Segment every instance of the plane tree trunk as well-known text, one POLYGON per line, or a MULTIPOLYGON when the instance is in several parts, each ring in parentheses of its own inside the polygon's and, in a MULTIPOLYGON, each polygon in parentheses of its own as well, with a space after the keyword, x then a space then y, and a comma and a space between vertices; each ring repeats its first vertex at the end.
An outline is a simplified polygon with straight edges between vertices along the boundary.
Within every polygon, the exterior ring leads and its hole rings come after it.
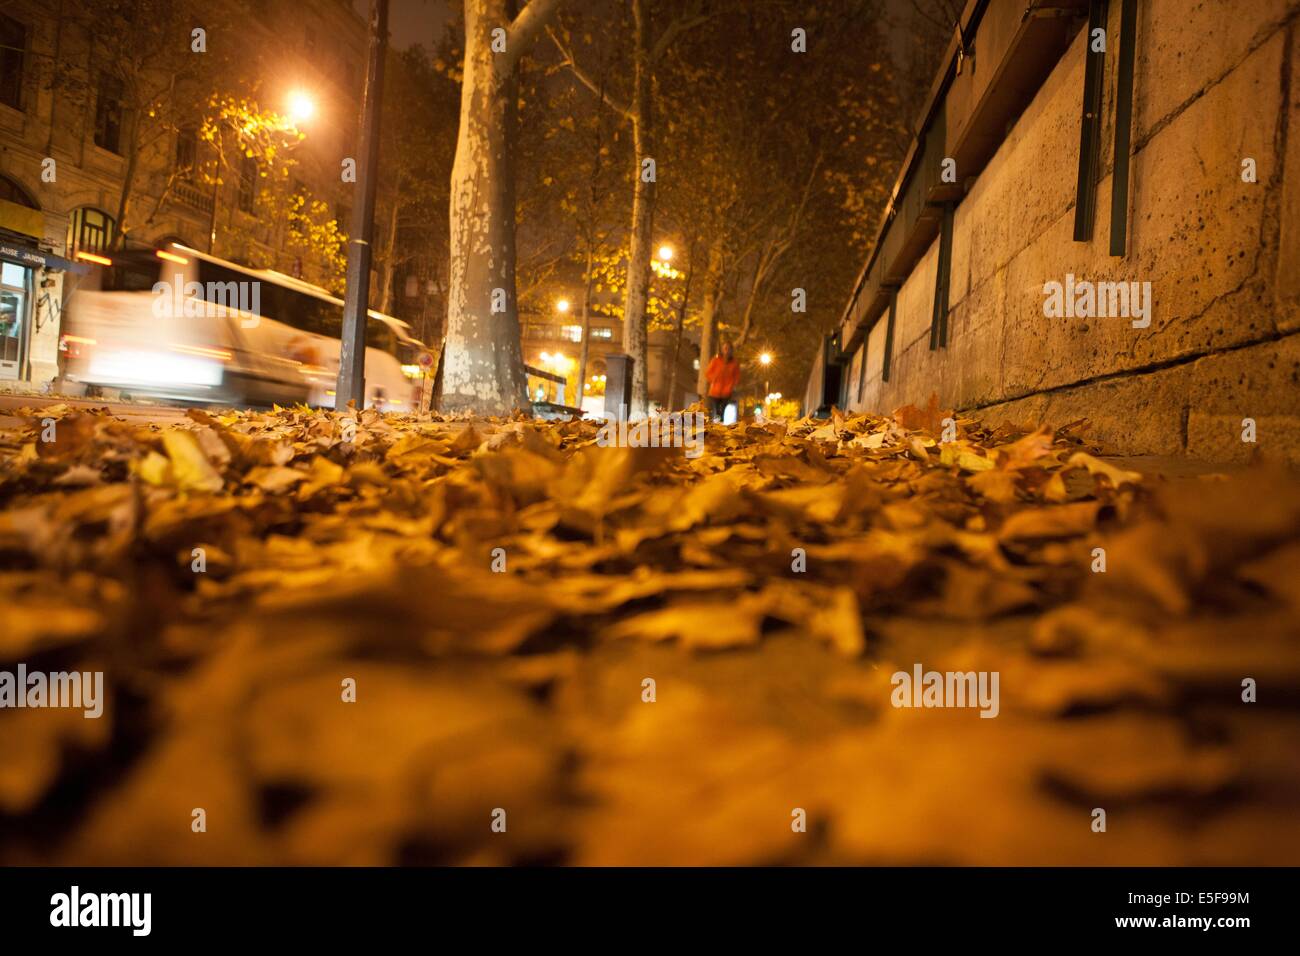
POLYGON ((528 406, 515 287, 515 200, 513 154, 515 138, 515 71, 520 58, 534 42, 563 0, 533 0, 511 21, 512 0, 465 0, 466 45, 459 130, 450 191, 450 287, 440 409, 501 416, 528 406))
POLYGON ((633 363, 632 392, 629 413, 632 418, 643 417, 648 411, 647 349, 647 310, 650 278, 650 265, 655 203, 655 176, 644 164, 653 158, 653 121, 651 87, 650 44, 647 4, 645 0, 633 0, 635 56, 632 120, 636 175, 624 314, 624 346, 633 363))

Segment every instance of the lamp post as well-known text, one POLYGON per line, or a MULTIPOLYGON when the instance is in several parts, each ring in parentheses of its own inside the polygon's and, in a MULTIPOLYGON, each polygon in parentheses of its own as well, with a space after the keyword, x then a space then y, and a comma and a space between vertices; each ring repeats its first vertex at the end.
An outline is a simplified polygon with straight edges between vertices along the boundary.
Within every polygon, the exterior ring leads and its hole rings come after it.
MULTIPOLYGON (((773 357, 770 353, 765 351, 759 355, 759 361, 766 373, 773 361, 773 357)), ((770 388, 770 378, 765 373, 764 402, 764 409, 768 402, 767 396, 771 395, 770 388)))
POLYGON ((369 36, 369 57, 361 120, 360 158, 357 181, 361 201, 354 207, 351 235, 348 247, 345 299, 339 369, 336 387, 335 410, 344 410, 351 400, 362 410, 365 402, 365 364, 373 225, 379 144, 380 103, 387 46, 388 0, 372 0, 369 36))

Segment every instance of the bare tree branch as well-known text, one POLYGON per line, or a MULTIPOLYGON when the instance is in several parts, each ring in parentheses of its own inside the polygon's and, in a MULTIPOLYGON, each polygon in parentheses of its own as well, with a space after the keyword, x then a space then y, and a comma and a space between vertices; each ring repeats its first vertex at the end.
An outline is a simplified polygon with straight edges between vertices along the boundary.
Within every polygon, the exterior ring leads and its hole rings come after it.
POLYGON ((784 253, 790 248, 797 234, 823 155, 820 150, 812 165, 803 189, 799 204, 793 212, 782 234, 772 238, 765 244, 757 262, 736 343, 737 347, 744 346, 752 327, 753 311, 761 286, 784 253))
POLYGON ((519 61, 540 37, 542 31, 557 12, 564 0, 532 0, 517 15, 507 31, 506 50, 501 65, 502 76, 510 75, 519 61))
POLYGON ((603 85, 597 85, 587 73, 579 67, 570 49, 566 47, 552 28, 547 25, 546 32, 565 60, 564 64, 582 84, 607 106, 628 122, 632 121, 632 112, 629 105, 613 96, 603 85))
POLYGON ((690 17, 682 17, 675 20, 666 28, 654 45, 650 53, 651 64, 658 61, 678 35, 706 22, 718 14, 714 12, 690 17))

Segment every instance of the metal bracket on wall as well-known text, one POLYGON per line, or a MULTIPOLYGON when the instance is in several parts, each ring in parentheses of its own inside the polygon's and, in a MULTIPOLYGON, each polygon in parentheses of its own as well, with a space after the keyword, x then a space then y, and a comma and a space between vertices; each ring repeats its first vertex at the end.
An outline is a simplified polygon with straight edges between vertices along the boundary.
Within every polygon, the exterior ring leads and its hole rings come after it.
POLYGON ((887 383, 890 379, 897 301, 897 288, 890 289, 890 295, 883 357, 882 362, 882 380, 887 383))
POLYGON ((1121 0, 1120 45, 1117 76, 1112 191, 1110 256, 1125 256, 1126 248, 1129 196, 1129 177, 1136 37, 1137 0, 1121 0))
POLYGON ((1104 49, 1093 52, 1093 39, 1097 30, 1105 31, 1108 12, 1108 0, 1091 0, 1085 45, 1085 70, 1074 231, 1074 242, 1085 242, 1091 240, 1095 215, 1104 73, 1104 49))
POLYGON ((943 206, 932 318, 929 349, 946 348, 947 342, 949 296, 951 273, 952 243, 954 203, 946 201, 943 206))
POLYGON ((864 393, 866 374, 869 356, 869 341, 868 337, 864 337, 862 343, 862 358, 860 363, 859 376, 857 387, 857 400, 861 402, 864 393))

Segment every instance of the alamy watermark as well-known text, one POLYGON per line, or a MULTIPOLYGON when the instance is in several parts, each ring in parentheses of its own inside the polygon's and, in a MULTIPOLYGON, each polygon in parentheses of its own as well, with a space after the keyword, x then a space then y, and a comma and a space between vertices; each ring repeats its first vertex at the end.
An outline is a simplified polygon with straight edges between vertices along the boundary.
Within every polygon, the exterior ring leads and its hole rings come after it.
POLYGON ((607 419, 598 430, 596 440, 599 447, 680 447, 685 449, 685 456, 692 459, 697 458, 703 453, 708 416, 702 412, 673 412, 628 422, 625 405, 617 419, 607 419))
POLYGON ((1043 308, 1044 316, 1050 318, 1129 318, 1133 328, 1146 328, 1151 325, 1151 282, 1094 282, 1067 274, 1064 283, 1049 279, 1043 286, 1044 303, 1043 308))
POLYGON ((25 664, 19 662, 16 671, 0 670, 0 708, 83 708, 83 718, 96 719, 103 715, 103 673, 99 671, 89 672, 54 672, 28 671, 25 664))
POLYGON ((980 708, 980 718, 995 718, 1000 711, 999 690, 999 671, 955 672, 923 671, 922 665, 916 662, 911 673, 904 671, 896 671, 890 679, 894 689, 891 694, 891 702, 895 708, 980 708))
POLYGON ((177 282, 159 281, 152 286, 154 297, 152 305, 153 316, 160 318, 181 316, 188 317, 224 317, 229 313, 239 314, 241 328, 255 328, 259 324, 261 312, 260 280, 217 282, 183 281, 183 276, 177 275, 177 282))
POLYGON ((50 900, 51 905, 50 924, 54 927, 129 927, 135 937, 150 936, 152 894, 147 892, 117 893, 101 893, 83 892, 74 884, 68 893, 55 893, 50 900))

